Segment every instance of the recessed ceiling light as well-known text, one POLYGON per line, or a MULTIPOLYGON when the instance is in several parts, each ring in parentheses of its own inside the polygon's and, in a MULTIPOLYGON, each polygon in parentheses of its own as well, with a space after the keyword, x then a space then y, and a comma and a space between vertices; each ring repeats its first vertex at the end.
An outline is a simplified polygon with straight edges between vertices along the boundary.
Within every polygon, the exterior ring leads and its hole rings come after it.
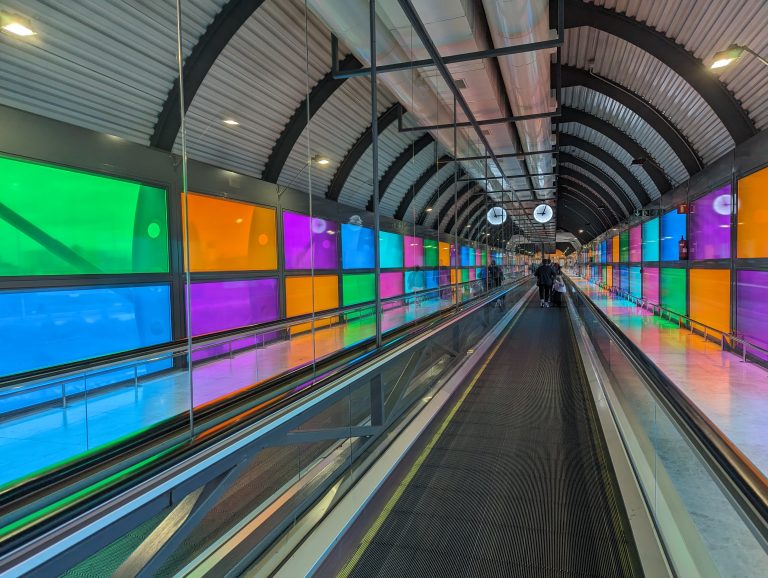
POLYGON ((34 31, 19 22, 12 22, 2 26, 2 29, 12 34, 23 37, 27 37, 37 35, 34 31))
POLYGON ((8 33, 18 36, 27 37, 36 35, 36 32, 32 29, 32 25, 30 21, 24 17, 6 12, 0 12, 0 29, 8 33))
POLYGON ((240 124, 239 122, 233 119, 225 119, 223 122, 228 125, 232 126, 236 126, 240 124))
POLYGON ((330 159, 322 155, 314 155, 316 156, 312 157, 312 161, 319 165, 327 165, 330 163, 330 159))
POLYGON ((424 210, 427 212, 431 212, 433 210, 432 207, 428 207, 424 210))

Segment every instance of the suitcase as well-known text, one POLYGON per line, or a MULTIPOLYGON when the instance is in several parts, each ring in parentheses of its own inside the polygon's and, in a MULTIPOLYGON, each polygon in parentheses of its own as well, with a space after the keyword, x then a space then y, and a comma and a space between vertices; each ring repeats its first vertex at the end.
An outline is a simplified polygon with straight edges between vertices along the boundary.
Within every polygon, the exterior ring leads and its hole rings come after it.
POLYGON ((552 291, 551 298, 551 302, 552 306, 557 307, 562 307, 563 303, 563 293, 561 293, 557 291, 552 291))

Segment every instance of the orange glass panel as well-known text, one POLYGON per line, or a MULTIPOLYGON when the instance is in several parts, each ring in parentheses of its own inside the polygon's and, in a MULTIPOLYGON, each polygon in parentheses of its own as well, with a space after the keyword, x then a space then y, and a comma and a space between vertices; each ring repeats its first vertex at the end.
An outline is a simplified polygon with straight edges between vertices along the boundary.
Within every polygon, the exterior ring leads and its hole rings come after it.
POLYGON ((447 267, 450 266, 450 244, 445 242, 439 242, 439 266, 443 267, 443 266, 447 267))
POLYGON ((768 196, 768 167, 739 180, 738 184, 737 243, 737 257, 742 258, 755 258, 768 257, 768 204, 766 200, 768 196))
POLYGON ((620 262, 620 238, 618 235, 612 238, 612 253, 614 262, 620 262))
MULTIPOLYGON (((312 313, 311 303, 313 303, 312 286, 313 277, 309 276, 304 277, 286 277, 285 281, 286 297, 286 314, 288 318, 312 313)), ((338 279, 337 275, 323 275, 314 277, 314 311, 319 312, 339 307, 338 279)), ((292 334, 305 332, 311 330, 311 323, 303 323, 291 327, 292 334)), ((315 328, 330 325, 339 318, 333 317, 316 321, 315 328)))
MULTIPOLYGON (((188 195, 190 271, 196 272, 207 271, 234 271, 273 270, 277 269, 276 224, 276 210, 236 201, 191 193, 188 195)), ((182 199, 182 222, 186 223, 185 215, 186 207, 182 199)))
POLYGON ((607 272, 606 275, 607 273, 606 283, 608 287, 612 287, 613 285, 613 267, 611 266, 607 266, 606 268, 607 272))
POLYGON ((690 315, 692 319, 724 332, 730 332, 730 270, 724 269, 690 269, 690 315))
POLYGON ((450 272, 451 284, 456 284, 456 278, 457 280, 456 273, 456 269, 451 269, 450 272))

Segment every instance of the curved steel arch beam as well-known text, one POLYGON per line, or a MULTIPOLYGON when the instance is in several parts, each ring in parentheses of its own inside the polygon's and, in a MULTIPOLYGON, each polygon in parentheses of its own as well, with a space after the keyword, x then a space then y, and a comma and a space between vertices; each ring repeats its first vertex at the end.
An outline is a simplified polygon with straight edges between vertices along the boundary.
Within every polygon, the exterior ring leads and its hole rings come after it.
MULTIPOLYGON (((650 153, 628 135, 604 120, 585 111, 568 107, 561 107, 562 116, 553 118, 554 123, 577 123, 587 127, 601 134, 625 150, 633 159, 643 157, 653 160, 650 153)), ((662 194, 672 189, 670 182, 664 173, 656 165, 646 162, 642 167, 662 194)))
POLYGON ((609 194, 605 194, 605 191, 594 181, 587 176, 562 165, 560 168, 560 179, 565 179, 570 187, 578 189, 583 193, 598 199, 610 210, 617 222, 621 220, 625 213, 621 205, 609 194))
MULTIPOLYGON (((460 179, 466 176, 466 174, 463 169, 459 168, 458 172, 447 177, 437 188, 426 204, 425 209, 438 204, 440 199, 445 195, 447 191, 453 184, 455 180, 460 179)), ((428 213, 424 210, 418 218, 417 224, 422 225, 425 223, 428 213)))
MULTIPOLYGON (((311 89, 309 95, 298 106, 284 128, 273 147, 262 173, 262 180, 275 183, 277 182, 285 164, 295 145, 312 117, 347 79, 335 79, 331 70, 311 89)), ((362 64, 353 55, 349 55, 338 65, 344 68, 349 67, 353 69, 361 68, 362 64)))
MULTIPOLYGON (((591 214, 596 218, 598 223, 602 226, 611 227, 614 223, 605 215, 599 209, 590 198, 579 191, 571 188, 567 185, 561 185, 561 190, 558 199, 566 200, 571 199, 578 202, 581 205, 591 214)), ((593 223, 593 218, 588 221, 593 223)))
MULTIPOLYGON (((371 145, 372 143, 372 126, 369 126, 358 138, 354 145, 350 148, 341 162, 332 179, 326 194, 326 198, 337 201, 349 176, 356 165, 371 145)), ((398 119, 400 108, 399 103, 396 103, 379 116, 377 120, 377 124, 380 138, 386 129, 398 119)))
POLYGON ((583 244, 584 244, 590 241, 587 241, 593 239, 600 234, 596 233, 594 229, 589 228, 585 229, 583 226, 579 226, 573 217, 566 217, 558 221, 558 227, 572 234, 583 244), (580 229, 585 231, 585 233, 577 233, 580 229))
POLYGON ((757 133, 755 125, 733 94, 719 79, 708 71, 701 61, 674 40, 638 21, 619 12, 579 0, 565 0, 565 28, 585 26, 600 30, 633 44, 661 61, 693 87, 712 109, 729 132, 735 143, 739 144, 757 133))
POLYGON ((446 164, 452 160, 451 155, 444 155, 438 159, 425 171, 418 178, 409 188, 406 194, 401 201, 394 215, 395 219, 399 220, 403 219, 410 205, 421 190, 432 177, 446 164))
MULTIPOLYGON (((263 4, 265 0, 230 0, 221 9, 199 39, 186 59, 182 71, 184 82, 184 112, 186 113, 202 83, 220 54, 241 27, 263 4)), ((176 77, 161 109, 150 139, 150 146, 168 151, 172 149, 181 126, 180 103, 179 78, 176 77)))
MULTIPOLYGON (((426 132, 415 141, 409 144, 390 165, 386 170, 379 181, 379 201, 381 201, 395 178, 407 165, 413 158, 422 152, 426 147, 435 142, 431 134, 426 132)), ((367 206, 367 211, 373 211, 373 195, 370 196, 367 206)))
MULTIPOLYGON (((623 190, 613 178, 598 167, 587 161, 566 152, 559 152, 560 163, 569 163, 579 167, 593 176, 593 182, 603 183, 601 189, 611 191, 621 200, 624 216, 629 216, 635 209, 634 204, 623 190)), ((583 176, 579 174, 579 179, 583 176)))
POLYGON ((569 66, 562 66, 561 71, 562 87, 570 87, 581 86, 602 94, 610 98, 635 113, 653 128, 670 147, 677 156, 690 175, 699 172, 705 165, 692 145, 677 127, 658 110, 641 97, 630 90, 580 68, 569 66))
MULTIPOLYGON (((559 203, 558 220, 557 225, 560 226, 560 222, 566 222, 573 223, 573 215, 577 216, 581 223, 589 222, 590 225, 575 226, 575 230, 577 231, 581 229, 588 231, 595 237, 602 233, 598 225, 594 224, 579 211, 573 207, 567 206, 563 202, 562 207, 559 203), (569 213, 561 210, 565 209, 571 213, 569 213)), ((578 235, 572 229, 571 233, 578 235)))
POLYGON ((615 157, 600 147, 586 140, 574 135, 561 131, 559 143, 561 147, 571 146, 580 149, 598 159, 604 163, 614 171, 627 185, 637 198, 639 204, 639 208, 651 202, 650 197, 645 189, 636 177, 632 174, 630 170, 615 157))
MULTIPOLYGON (((458 221, 455 214, 452 218, 453 223, 450 223, 456 227, 455 235, 459 235, 467 228, 471 230, 471 226, 468 227, 470 218, 474 215, 473 210, 480 205, 484 206, 484 197, 478 197, 477 199, 468 203, 464 208, 458 221)), ((450 232, 450 226, 445 230, 450 232)), ((466 235, 464 236, 467 238, 470 236, 466 235)))
MULTIPOLYGON (((447 222, 452 225, 452 220, 456 218, 456 213, 468 196, 472 194, 477 190, 483 188, 476 182, 469 182, 456 191, 456 210, 452 216, 447 222)), ((439 231, 445 231, 451 227, 441 226, 446 220, 448 214, 454 205, 447 203, 441 209, 435 222, 437 226, 435 228, 439 231)))

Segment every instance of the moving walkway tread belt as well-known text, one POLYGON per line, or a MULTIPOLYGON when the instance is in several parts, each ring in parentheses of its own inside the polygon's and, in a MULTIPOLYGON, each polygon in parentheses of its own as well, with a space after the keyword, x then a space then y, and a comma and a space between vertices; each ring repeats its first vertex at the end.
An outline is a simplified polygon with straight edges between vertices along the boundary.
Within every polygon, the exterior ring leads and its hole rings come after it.
POLYGON ((640 576, 640 564, 594 414, 592 402, 565 309, 540 309, 536 298, 531 300, 512 329, 501 342, 445 427, 438 430, 355 550, 351 552, 340 576, 640 576))

